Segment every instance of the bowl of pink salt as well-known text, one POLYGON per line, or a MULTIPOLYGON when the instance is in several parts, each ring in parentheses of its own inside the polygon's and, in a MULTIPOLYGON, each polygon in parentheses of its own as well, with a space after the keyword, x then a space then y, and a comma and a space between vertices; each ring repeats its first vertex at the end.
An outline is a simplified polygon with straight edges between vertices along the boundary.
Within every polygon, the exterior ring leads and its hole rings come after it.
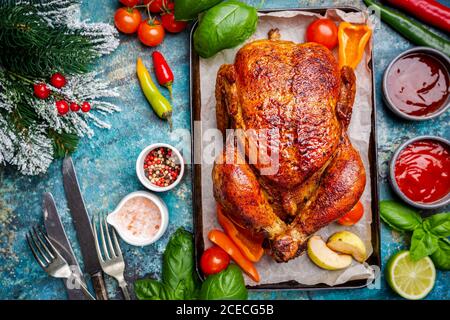
POLYGON ((116 209, 108 215, 107 222, 114 227, 121 238, 126 242, 132 245, 139 246, 145 246, 156 242, 165 232, 167 228, 169 219, 167 207, 161 198, 151 193, 144 191, 138 191, 129 194, 122 199, 116 209))

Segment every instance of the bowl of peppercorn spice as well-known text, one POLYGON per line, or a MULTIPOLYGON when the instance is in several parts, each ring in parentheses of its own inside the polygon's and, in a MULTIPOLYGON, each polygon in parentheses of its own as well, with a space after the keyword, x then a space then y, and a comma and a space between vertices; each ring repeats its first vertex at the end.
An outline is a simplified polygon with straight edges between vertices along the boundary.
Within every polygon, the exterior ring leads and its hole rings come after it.
POLYGON ((168 144, 162 143, 157 143, 149 146, 142 150, 136 162, 136 173, 141 183, 148 189, 157 192, 162 192, 170 190, 176 186, 181 180, 184 173, 184 161, 180 152, 174 147, 168 144))

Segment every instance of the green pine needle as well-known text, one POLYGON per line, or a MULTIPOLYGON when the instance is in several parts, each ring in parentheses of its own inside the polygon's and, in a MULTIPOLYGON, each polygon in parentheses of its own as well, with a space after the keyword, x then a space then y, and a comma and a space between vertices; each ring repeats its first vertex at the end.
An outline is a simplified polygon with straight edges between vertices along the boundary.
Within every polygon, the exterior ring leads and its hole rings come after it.
MULTIPOLYGON (((40 105, 47 106, 44 101, 38 102, 33 92, 33 84, 37 82, 47 82, 51 75, 56 72, 60 72, 66 75, 79 75, 88 71, 96 58, 108 51, 109 41, 113 40, 112 51, 115 44, 113 35, 108 36, 108 32, 102 33, 101 25, 95 33, 82 26, 75 27, 67 21, 70 17, 71 10, 78 7, 80 0, 0 0, 0 117, 7 125, 4 143, 14 144, 12 151, 8 149, 8 158, 15 158, 19 149, 26 150, 27 145, 23 145, 28 137, 33 137, 34 130, 41 130, 38 140, 46 146, 45 152, 49 152, 49 138, 53 144, 53 158, 60 158, 72 153, 76 150, 80 138, 77 134, 76 124, 69 121, 57 129, 51 127, 39 112, 40 105), (8 135, 16 136, 10 140, 8 135), (42 137, 42 133, 46 133, 47 137, 42 137), (102 49, 103 44, 108 47, 102 49)), ((26 174, 39 174, 46 170, 45 166, 37 170, 31 170, 27 162, 27 157, 21 157, 22 165, 20 170, 26 174)))
POLYGON ((87 37, 81 35, 81 30, 73 30, 61 25, 51 27, 38 15, 35 6, 0 6, 0 59, 0 64, 11 71, 35 77, 47 78, 56 71, 66 74, 77 74, 89 71, 89 67, 97 55, 92 44, 87 37))
POLYGON ((58 133, 53 130, 49 130, 48 136, 53 139, 53 143, 54 155, 55 158, 62 158, 69 154, 73 153, 76 149, 79 141, 79 137, 75 134, 65 133, 58 133))

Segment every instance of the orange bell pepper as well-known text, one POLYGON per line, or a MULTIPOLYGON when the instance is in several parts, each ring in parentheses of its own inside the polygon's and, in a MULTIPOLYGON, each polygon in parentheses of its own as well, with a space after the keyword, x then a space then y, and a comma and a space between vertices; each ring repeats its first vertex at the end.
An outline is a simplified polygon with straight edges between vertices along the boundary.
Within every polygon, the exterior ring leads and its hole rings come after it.
POLYGON ((365 25, 357 25, 346 22, 340 22, 338 30, 339 52, 339 67, 348 66, 355 69, 361 60, 366 46, 370 38, 372 31, 369 26, 365 25))
POLYGON ((263 237, 256 237, 252 235, 249 231, 237 225, 224 214, 221 206, 218 204, 217 211, 217 216, 219 224, 221 225, 225 232, 238 247, 243 254, 248 259, 253 262, 258 262, 264 254, 264 250, 262 247, 263 237))
POLYGON ((215 244, 220 247, 231 256, 231 257, 241 268, 250 278, 256 282, 260 282, 260 277, 258 272, 253 263, 244 256, 239 249, 234 243, 226 234, 219 230, 214 229, 209 232, 208 236, 209 240, 215 244))

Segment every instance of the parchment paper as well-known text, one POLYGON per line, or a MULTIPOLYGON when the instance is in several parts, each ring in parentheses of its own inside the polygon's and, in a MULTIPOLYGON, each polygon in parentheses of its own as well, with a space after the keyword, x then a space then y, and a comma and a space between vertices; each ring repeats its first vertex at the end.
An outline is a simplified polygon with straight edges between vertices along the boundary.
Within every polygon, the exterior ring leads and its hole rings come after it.
MULTIPOLYGON (((356 71, 357 89, 352 118, 349 128, 349 135, 353 145, 360 152, 367 174, 366 186, 361 200, 365 211, 364 217, 355 225, 351 227, 343 227, 334 222, 317 232, 325 240, 335 232, 347 229, 359 235, 367 247, 368 255, 372 253, 370 224, 372 215, 371 210, 371 191, 368 156, 369 138, 371 130, 371 120, 372 102, 371 98, 372 78, 371 72, 367 66, 372 46, 368 45, 363 59, 356 71)), ((312 285, 320 283, 331 285, 338 285, 354 279, 366 279, 372 276, 373 270, 366 264, 361 264, 354 261, 349 268, 337 271, 326 271, 313 264, 305 254, 287 263, 276 263, 270 257, 265 256, 256 265, 261 277, 261 284, 275 283, 294 280, 306 285, 312 285)), ((279 28, 282 40, 289 40, 299 43, 305 42, 304 36, 306 28, 318 15, 309 12, 283 11, 278 13, 261 14, 257 30, 248 42, 258 39, 267 38, 268 31, 273 28, 279 28)), ((222 64, 232 64, 236 53, 241 46, 223 51, 212 58, 200 60, 201 98, 202 107, 201 116, 202 122, 201 127, 202 133, 209 128, 216 128, 215 113, 215 96, 214 91, 217 71, 222 64)), ((202 167, 203 232, 205 241, 205 248, 212 246, 207 237, 208 232, 214 228, 220 228, 216 218, 216 204, 213 197, 211 176, 212 164, 203 162, 202 167)), ((337 10, 328 10, 327 16, 336 21, 344 20, 354 23, 367 23, 363 13, 347 13, 337 10)), ((250 285, 256 285, 250 278, 246 277, 246 283, 250 285)), ((202 147, 206 146, 207 142, 203 142, 202 147)), ((334 54, 337 58, 337 49, 334 54)))

